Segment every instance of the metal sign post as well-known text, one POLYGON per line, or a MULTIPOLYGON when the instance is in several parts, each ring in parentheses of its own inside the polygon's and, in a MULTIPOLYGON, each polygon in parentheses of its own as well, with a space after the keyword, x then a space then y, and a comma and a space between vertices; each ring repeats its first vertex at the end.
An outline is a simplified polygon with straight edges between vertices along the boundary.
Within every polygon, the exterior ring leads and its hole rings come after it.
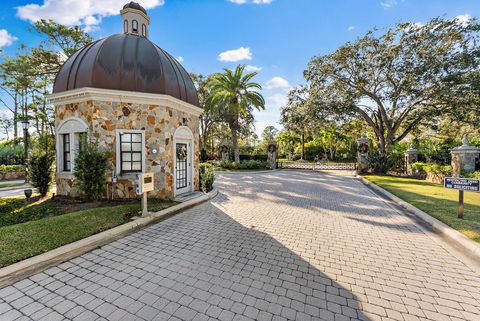
POLYGON ((458 214, 458 218, 459 218, 463 219, 464 211, 464 192, 463 190, 459 190, 459 201, 458 214))
POLYGON ((444 180, 444 187, 447 189, 452 189, 459 190, 459 204, 457 213, 459 218, 463 219, 464 215, 464 191, 476 192, 480 192, 480 179, 459 178, 447 177, 444 180))
POLYGON ((137 186, 138 186, 136 190, 137 194, 142 196, 141 204, 142 206, 142 216, 144 216, 148 215, 147 193, 147 192, 155 190, 154 189, 154 177, 153 173, 144 173, 140 174, 137 174, 137 186))

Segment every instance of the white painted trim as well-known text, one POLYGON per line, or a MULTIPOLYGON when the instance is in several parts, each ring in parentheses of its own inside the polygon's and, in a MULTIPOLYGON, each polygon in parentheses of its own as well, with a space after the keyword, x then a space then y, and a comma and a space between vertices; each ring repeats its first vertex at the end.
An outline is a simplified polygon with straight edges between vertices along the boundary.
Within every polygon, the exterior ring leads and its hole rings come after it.
POLYGON ((73 178, 73 173, 75 166, 75 159, 77 155, 77 148, 79 144, 76 134, 83 133, 88 133, 88 126, 86 122, 82 119, 78 117, 68 117, 60 122, 56 127, 56 162, 57 174, 61 177, 70 176, 67 178, 73 178), (62 139, 64 134, 69 134, 70 138, 70 166, 71 170, 67 172, 63 170, 63 143, 62 139), (81 125, 71 130, 61 130, 67 122, 77 122, 81 125))
POLYGON ((192 132, 189 127, 185 126, 180 126, 175 130, 174 134, 174 138, 189 140, 194 138, 194 136, 192 132))
POLYGON ((185 193, 194 192, 194 179, 195 171, 194 160, 195 150, 194 137, 192 132, 189 127, 183 126, 179 126, 175 131, 173 141, 173 174, 174 179, 173 184, 174 197, 185 193), (185 143, 190 144, 189 154, 188 158, 190 163, 190 175, 187 181, 190 183, 190 187, 188 189, 177 192, 176 183, 177 178, 176 177, 176 146, 177 142, 180 143, 185 143), (189 133, 185 136, 178 137, 182 133, 189 133))
POLYGON ((62 129, 65 124, 69 122, 75 122, 75 121, 80 123, 82 128, 76 132, 84 132, 88 131, 88 125, 83 119, 78 117, 73 116, 62 120, 57 126, 56 131, 58 133, 67 133, 72 131, 69 131, 63 132, 62 129))
POLYGON ((142 172, 145 172, 146 158, 145 135, 145 130, 135 130, 119 129, 115 129, 115 160, 116 158, 115 167, 115 171, 116 175, 121 177, 128 176, 135 176, 137 172, 133 172, 123 173, 121 172, 120 143, 120 133, 142 133, 142 156, 141 154, 142 162, 142 172))
POLYGON ((203 109, 169 95, 165 95, 139 92, 105 89, 85 87, 85 88, 74 89, 63 92, 47 95, 48 102, 56 106, 60 105, 83 102, 88 100, 109 102, 132 103, 151 105, 156 105, 168 107, 197 116, 199 116, 203 113, 203 109))

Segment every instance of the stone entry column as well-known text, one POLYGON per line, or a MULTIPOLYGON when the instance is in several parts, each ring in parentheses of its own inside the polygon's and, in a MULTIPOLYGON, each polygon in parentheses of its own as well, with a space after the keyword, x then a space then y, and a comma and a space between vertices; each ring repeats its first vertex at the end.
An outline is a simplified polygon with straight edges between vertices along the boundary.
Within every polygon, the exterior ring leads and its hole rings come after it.
POLYGON ((412 147, 411 147, 405 151, 405 159, 406 173, 409 175, 413 175, 413 172, 410 165, 418 161, 418 150, 412 147))
POLYGON ((363 173, 367 171, 368 169, 368 162, 369 150, 370 140, 366 137, 364 135, 358 139, 357 142, 357 155, 358 173, 363 173))
POLYGON ((229 161, 230 159, 230 146, 228 142, 226 141, 225 141, 221 144, 220 149, 221 157, 222 161, 229 161))
POLYGON ((467 137, 464 137, 462 141, 462 146, 456 147, 451 150, 452 159, 451 163, 452 169, 452 175, 455 177, 460 177, 462 172, 471 172, 475 171, 475 165, 478 160, 480 152, 480 148, 474 146, 470 146, 467 137))
POLYGON ((268 168, 272 169, 276 169, 277 167, 277 145, 275 141, 270 141, 268 145, 267 154, 268 155, 267 160, 267 164, 268 168))

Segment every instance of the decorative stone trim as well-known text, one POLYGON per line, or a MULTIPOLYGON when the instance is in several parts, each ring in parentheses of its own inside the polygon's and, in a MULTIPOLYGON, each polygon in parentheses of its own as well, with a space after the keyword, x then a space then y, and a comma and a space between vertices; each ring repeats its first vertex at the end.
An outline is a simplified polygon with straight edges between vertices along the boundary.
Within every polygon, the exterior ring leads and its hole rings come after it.
POLYGON ((199 116, 203 113, 203 109, 168 95, 163 95, 139 92, 104 89, 86 87, 48 95, 47 96, 48 102, 56 106, 61 105, 83 102, 91 100, 110 102, 141 104, 152 105, 166 105, 174 109, 192 114, 192 115, 199 116))

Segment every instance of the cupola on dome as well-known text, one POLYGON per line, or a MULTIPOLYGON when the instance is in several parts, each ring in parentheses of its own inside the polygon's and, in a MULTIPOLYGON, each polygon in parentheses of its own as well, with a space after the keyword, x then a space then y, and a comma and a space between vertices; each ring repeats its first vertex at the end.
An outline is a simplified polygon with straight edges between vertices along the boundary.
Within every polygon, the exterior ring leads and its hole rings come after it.
POLYGON ((193 105, 199 106, 198 96, 193 82, 188 73, 175 58, 148 39, 148 25, 150 20, 144 8, 137 3, 131 1, 121 10, 123 25, 123 34, 117 34, 96 41, 79 50, 66 61, 57 75, 54 84, 53 93, 57 93, 86 87, 169 95, 193 105))
POLYGON ((123 9, 125 9, 129 8, 138 10, 142 11, 145 15, 147 14, 146 10, 139 4, 135 2, 131 1, 133 2, 128 3, 124 5, 123 9))

